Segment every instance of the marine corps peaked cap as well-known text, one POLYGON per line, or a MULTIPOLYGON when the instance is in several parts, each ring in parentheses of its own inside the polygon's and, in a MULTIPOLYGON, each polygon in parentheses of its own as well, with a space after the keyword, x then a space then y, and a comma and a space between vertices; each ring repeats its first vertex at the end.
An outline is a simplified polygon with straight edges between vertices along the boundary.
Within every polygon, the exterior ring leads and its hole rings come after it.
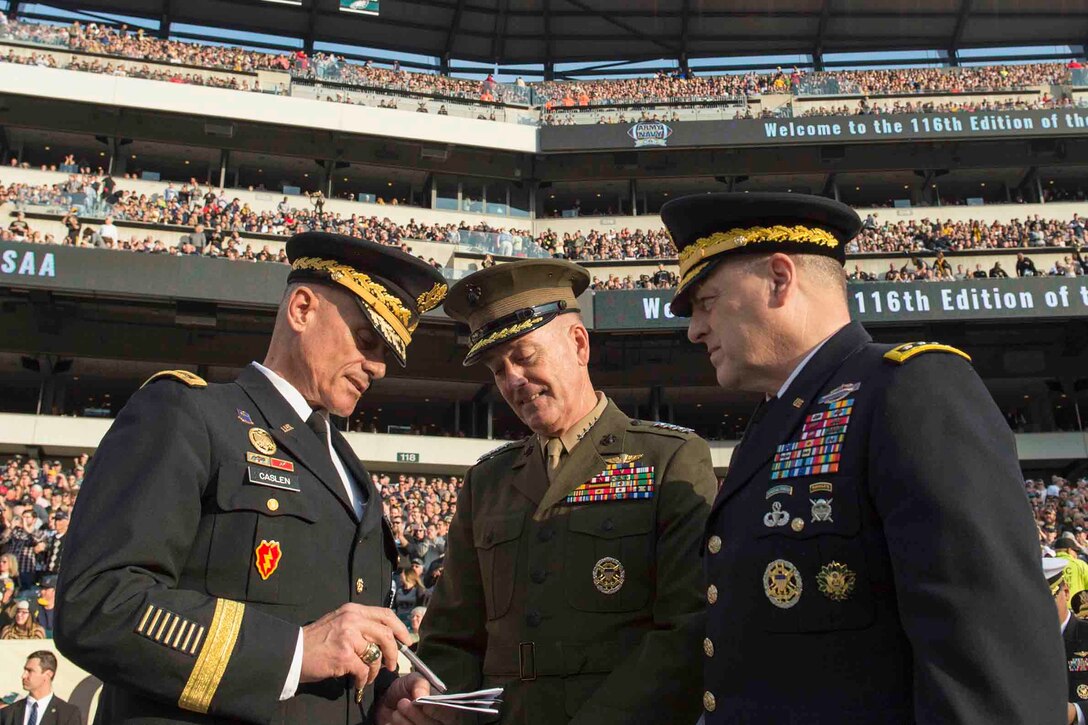
POLYGON ((438 306, 446 295, 447 287, 444 278, 435 267, 397 248, 343 235, 321 232, 304 232, 291 237, 286 244, 286 253, 291 265, 288 282, 315 282, 340 286, 352 293, 362 310, 402 367, 406 365, 406 351, 423 313, 438 306))
POLYGON ((741 254, 776 252, 818 254, 832 257, 845 265, 845 246, 861 229, 861 221, 856 212, 844 204, 824 197, 791 193, 731 192, 694 195, 678 198, 663 205, 660 214, 679 252, 680 279, 671 304, 673 314, 686 317, 691 315, 692 307, 690 296, 696 283, 706 277, 719 261, 741 254))
POLYGON ((522 260, 497 265, 475 272, 455 284, 445 301, 444 310, 451 318, 470 326, 470 346, 463 365, 474 365, 487 350, 525 335, 547 324, 561 314, 580 311, 576 298, 589 286, 590 276, 585 269, 574 263, 561 260, 522 260))

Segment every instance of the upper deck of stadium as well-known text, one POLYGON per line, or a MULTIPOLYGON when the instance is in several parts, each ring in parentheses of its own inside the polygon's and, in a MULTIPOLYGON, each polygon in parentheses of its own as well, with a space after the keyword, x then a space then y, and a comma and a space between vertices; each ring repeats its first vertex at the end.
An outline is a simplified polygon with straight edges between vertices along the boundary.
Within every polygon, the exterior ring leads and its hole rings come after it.
POLYGON ((1082 4, 1043 0, 1027 3, 1004 0, 922 0, 908 4, 887 0, 785 0, 771 4, 749 0, 711 4, 680 0, 394 0, 382 4, 378 17, 341 13, 336 0, 245 1, 205 0, 166 2, 159 0, 56 0, 49 5, 70 10, 122 14, 154 21, 162 37, 170 36, 173 25, 214 27, 297 40, 307 52, 329 43, 389 50, 437 59, 444 71, 455 69, 459 62, 538 66, 542 76, 562 75, 564 64, 589 61, 642 61, 669 58, 686 65, 700 59, 720 59, 719 65, 745 66, 744 58, 771 54, 808 56, 819 69, 837 54, 929 49, 946 53, 954 62, 961 51, 996 47, 1082 45, 1088 37, 1088 9, 1082 4))

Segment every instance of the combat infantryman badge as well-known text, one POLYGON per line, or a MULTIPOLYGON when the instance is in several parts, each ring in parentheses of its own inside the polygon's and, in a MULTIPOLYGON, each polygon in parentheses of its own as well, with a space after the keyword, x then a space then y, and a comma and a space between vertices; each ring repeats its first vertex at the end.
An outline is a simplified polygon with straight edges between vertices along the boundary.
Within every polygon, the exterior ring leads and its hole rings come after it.
POLYGON ((820 522, 833 522, 832 517, 832 512, 831 503, 833 499, 822 499, 810 500, 812 507, 811 511, 813 523, 820 522))
POLYGON ((827 404, 837 402, 846 398, 854 392, 860 389, 860 383, 847 383, 837 387, 819 399, 819 404, 827 404))
POLYGON ((832 561, 821 569, 816 578, 819 591, 832 600, 838 602, 845 601, 853 591, 856 583, 856 575, 843 564, 832 561))
POLYGON ((622 587, 625 580, 625 569, 619 561, 611 557, 604 557, 597 562, 593 570, 593 582, 597 590, 607 595, 616 594, 622 587))
POLYGON ((254 425, 251 416, 245 411, 237 408, 237 418, 239 421, 248 425, 254 425))
POLYGON ((268 432, 261 428, 255 427, 249 429, 248 436, 251 444, 260 453, 271 456, 276 453, 277 449, 274 441, 268 432))
POLYGON ((763 578, 765 594, 774 606, 787 609, 792 607, 798 602, 802 592, 803 586, 802 578, 799 572, 791 562, 781 559, 776 559, 767 566, 763 578))
POLYGON ((262 540, 256 550, 256 567, 263 580, 267 580, 276 570, 281 559, 282 555, 280 544, 278 541, 274 541, 262 540))

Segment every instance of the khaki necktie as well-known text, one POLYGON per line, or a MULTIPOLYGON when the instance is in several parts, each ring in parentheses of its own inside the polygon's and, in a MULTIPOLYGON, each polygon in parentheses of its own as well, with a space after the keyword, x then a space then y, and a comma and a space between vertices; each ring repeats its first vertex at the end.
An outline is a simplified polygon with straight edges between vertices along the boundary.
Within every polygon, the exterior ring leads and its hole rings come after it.
POLYGON ((562 441, 558 438, 550 438, 547 443, 545 449, 546 452, 549 476, 558 468, 563 450, 563 446, 562 441))

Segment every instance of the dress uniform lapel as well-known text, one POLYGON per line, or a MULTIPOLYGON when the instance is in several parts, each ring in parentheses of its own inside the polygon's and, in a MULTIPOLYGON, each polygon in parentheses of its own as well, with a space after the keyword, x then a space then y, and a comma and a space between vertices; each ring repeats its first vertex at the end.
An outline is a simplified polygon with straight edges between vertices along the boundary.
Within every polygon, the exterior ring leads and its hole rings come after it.
POLYGON ((236 381, 253 401, 269 424, 269 432, 277 443, 295 457, 299 463, 311 471, 342 504, 354 520, 355 514, 342 481, 333 464, 328 450, 314 433, 287 402, 266 376, 252 366, 247 366, 240 374, 236 381), (288 423, 288 431, 282 428, 288 423))
POLYGON ((613 402, 609 401, 600 417, 561 465, 553 484, 549 487, 538 507, 538 513, 543 511, 559 503, 576 488, 605 469, 606 465, 605 457, 622 453, 627 423, 629 419, 613 402))
POLYGON ((359 491, 365 498, 365 504, 363 516, 360 526, 362 534, 368 531, 380 521, 382 514, 380 494, 376 489, 370 479, 370 475, 340 431, 334 429, 332 433, 333 447, 355 480, 359 491))
POLYGON ((523 442, 521 452, 516 458, 511 467, 512 473, 510 483, 534 503, 539 505, 548 487, 548 478, 542 456, 539 451, 536 436, 532 435, 523 442))
POLYGON ((772 403, 759 423, 751 432, 751 439, 746 435, 734 464, 728 472, 713 508, 717 508, 752 478, 774 454, 778 445, 791 439, 797 427, 813 403, 816 395, 847 358, 872 339, 859 323, 851 322, 832 336, 808 362, 784 393, 784 397, 772 403), (796 399, 802 402, 795 405, 796 399))

